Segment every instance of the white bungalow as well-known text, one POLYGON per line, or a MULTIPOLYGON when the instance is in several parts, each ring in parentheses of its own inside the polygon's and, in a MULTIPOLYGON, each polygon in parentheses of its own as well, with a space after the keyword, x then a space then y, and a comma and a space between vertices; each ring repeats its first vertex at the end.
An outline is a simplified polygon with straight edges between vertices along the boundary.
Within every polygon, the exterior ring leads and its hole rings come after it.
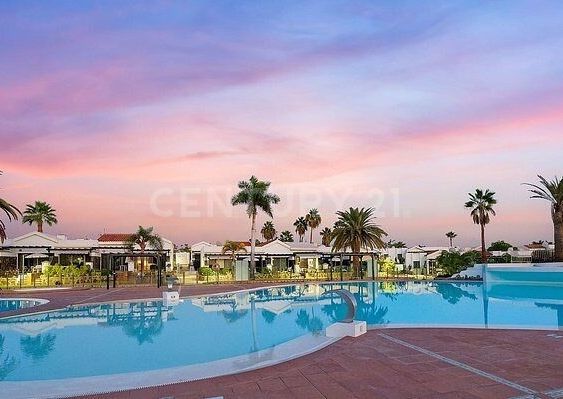
MULTIPOLYGON (((21 236, 6 240, 0 247, 0 253, 1 265, 6 268, 16 268, 21 271, 29 271, 33 268, 40 269, 51 263, 58 263, 62 265, 69 265, 80 259, 84 264, 96 269, 117 266, 115 270, 127 270, 129 259, 124 258, 124 262, 114 262, 111 266, 109 258, 129 252, 126 241, 130 234, 102 234, 98 240, 88 239, 70 239, 65 235, 60 234, 55 236, 38 232, 31 232, 21 236)), ((170 240, 164 239, 164 252, 167 258, 167 267, 174 258, 174 245, 170 240)))
POLYGON ((32 267, 41 268, 53 261, 62 264, 70 264, 79 259, 91 267, 99 266, 100 262, 100 255, 97 249, 97 241, 88 239, 69 239, 64 235, 60 235, 54 236, 38 232, 33 232, 11 239, 5 241, 0 247, 0 252, 2 257, 8 257, 13 259, 11 266, 15 266, 19 270, 31 270, 32 267))
MULTIPOLYGON (((324 270, 328 269, 331 262, 337 266, 339 258, 334 256, 331 248, 322 245, 299 242, 283 242, 277 239, 272 241, 256 244, 255 253, 258 270, 268 269, 272 271, 288 271, 294 273, 301 273, 324 270)), ((232 254, 222 254, 222 245, 217 245, 202 241, 191 246, 192 266, 196 269, 203 267, 232 267, 232 254)), ((248 262, 250 257, 250 241, 241 241, 247 251, 239 251, 236 255, 236 259, 248 262)), ((377 252, 364 250, 363 252, 376 254, 377 252)), ((369 262, 371 258, 369 254, 365 260, 369 262)), ((346 265, 350 259, 344 259, 346 265)))
POLYGON ((426 246, 417 245, 408 249, 405 258, 405 265, 407 270, 414 270, 412 269, 424 270, 426 274, 431 274, 436 265, 436 258, 444 251, 456 250, 455 248, 426 246))
MULTIPOLYGON (((130 233, 103 233, 97 240, 99 252, 104 260, 103 263, 109 265, 113 270, 130 271, 139 271, 141 266, 140 248, 137 244, 132 250, 137 254, 133 257, 123 255, 131 252, 128 241, 132 234, 130 233)), ((163 245, 162 250, 166 257, 166 268, 171 269, 173 263, 175 247, 172 241, 161 237, 163 245)), ((145 248, 146 258, 145 267, 155 266, 156 262, 152 257, 155 255, 155 248, 149 247, 145 248)))

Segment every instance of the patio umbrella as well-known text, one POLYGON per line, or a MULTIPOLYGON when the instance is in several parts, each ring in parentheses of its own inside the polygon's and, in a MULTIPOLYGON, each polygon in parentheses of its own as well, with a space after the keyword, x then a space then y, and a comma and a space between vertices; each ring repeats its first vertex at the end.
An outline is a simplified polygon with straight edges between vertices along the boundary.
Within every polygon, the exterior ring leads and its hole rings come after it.
POLYGON ((28 259, 38 259, 46 258, 50 257, 46 254, 32 254, 24 256, 26 257, 24 258, 28 259))

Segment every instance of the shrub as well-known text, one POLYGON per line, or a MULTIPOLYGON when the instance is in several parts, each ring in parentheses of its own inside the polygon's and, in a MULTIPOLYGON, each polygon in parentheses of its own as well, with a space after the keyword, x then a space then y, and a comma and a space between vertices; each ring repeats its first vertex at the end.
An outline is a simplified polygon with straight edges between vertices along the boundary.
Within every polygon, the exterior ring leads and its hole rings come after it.
POLYGON ((63 273, 63 268, 64 267, 59 264, 53 264, 55 265, 50 265, 45 268, 44 273, 47 277, 57 277, 62 275, 63 273))
POLYGON ((202 276, 210 276, 214 274, 213 270, 211 268, 207 267, 200 267, 198 273, 202 276))
POLYGON ((446 275, 453 275, 458 273, 464 270, 468 267, 473 265, 480 257, 480 254, 476 251, 471 251, 461 254, 457 252, 449 251, 443 251, 436 260, 438 264, 442 269, 446 275))

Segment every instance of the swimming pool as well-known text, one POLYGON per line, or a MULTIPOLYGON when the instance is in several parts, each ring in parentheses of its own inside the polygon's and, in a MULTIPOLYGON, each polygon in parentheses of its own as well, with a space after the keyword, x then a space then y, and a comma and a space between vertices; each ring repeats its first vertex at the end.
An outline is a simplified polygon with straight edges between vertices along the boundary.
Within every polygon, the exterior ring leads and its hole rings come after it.
POLYGON ((347 313, 346 304, 336 295, 323 295, 326 291, 337 288, 349 289, 355 296, 358 303, 356 319, 366 320, 371 327, 437 327, 522 328, 555 329, 563 328, 563 286, 485 285, 479 282, 356 282, 351 283, 296 285, 186 299, 177 306, 164 306, 162 301, 124 302, 72 307, 57 311, 0 319, 0 391, 17 393, 22 381, 26 381, 26 392, 38 391, 54 384, 74 394, 98 386, 110 389, 141 386, 149 381, 153 384, 192 379, 229 373, 270 364, 322 347, 335 341, 324 336, 326 326, 342 319, 347 313))
POLYGON ((41 299, 32 299, 10 298, 0 299, 0 316, 4 312, 28 308, 40 305, 48 302, 47 300, 41 299))

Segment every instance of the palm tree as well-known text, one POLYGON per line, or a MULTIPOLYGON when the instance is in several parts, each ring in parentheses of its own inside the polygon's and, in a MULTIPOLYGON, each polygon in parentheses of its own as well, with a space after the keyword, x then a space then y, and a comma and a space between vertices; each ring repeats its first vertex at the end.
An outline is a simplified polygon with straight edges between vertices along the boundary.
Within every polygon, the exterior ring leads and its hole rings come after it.
POLYGON ((55 344, 56 335, 49 333, 45 334, 41 334, 34 336, 22 336, 20 339, 20 344, 22 352, 26 355, 30 357, 34 360, 39 360, 44 358, 49 355, 49 353, 53 351, 55 344))
POLYGON ((330 246, 330 244, 332 240, 332 235, 331 237, 332 231, 330 228, 326 227, 322 230, 321 230, 320 234, 322 238, 322 245, 326 246, 330 246))
POLYGON ((487 189, 484 191, 481 189, 476 189, 475 193, 469 193, 469 201, 465 202, 465 207, 471 209, 470 215, 471 215, 474 223, 480 225, 481 233, 481 254, 482 262, 486 263, 487 259, 487 255, 485 241, 485 225, 490 222, 490 214, 494 216, 496 215, 495 211, 492 207, 498 202, 494 197, 495 193, 487 189))
POLYGON ((305 217, 308 227, 310 227, 310 243, 313 243, 313 230, 319 226, 322 220, 320 215, 317 209, 315 208, 310 210, 308 214, 305 217))
POLYGON ((563 262, 563 178, 559 178, 556 176, 553 181, 549 181, 539 174, 538 176, 541 185, 526 183, 525 184, 532 187, 529 191, 533 194, 530 198, 536 198, 545 200, 551 202, 551 215, 554 227, 555 259, 556 262, 563 262))
POLYGON ((286 230, 280 233, 280 241, 285 242, 293 242, 294 238, 292 233, 290 231, 286 230))
POLYGON ((405 242, 401 241, 389 240, 386 244, 387 247, 392 248, 407 248, 407 244, 405 242))
POLYGON ((293 225, 294 226, 296 227, 296 232, 299 236, 299 242, 303 242, 303 237, 306 232, 308 228, 308 224, 305 217, 301 217, 297 218, 293 225))
POLYGON ((23 214, 22 223, 28 223, 31 225, 36 222, 37 226, 37 231, 41 233, 43 232, 43 224, 45 223, 51 226, 58 223, 56 216, 56 210, 49 204, 45 202, 41 201, 37 201, 32 205, 30 204, 26 205, 26 209, 23 214))
POLYGON ((240 242, 232 241, 227 240, 223 245, 222 249, 222 253, 225 254, 230 254, 231 261, 234 267, 234 264, 236 260, 236 255, 238 252, 242 252, 246 253, 247 251, 245 246, 244 243, 240 242))
MULTIPOLYGON (((379 248, 384 248, 385 244, 382 238, 388 234, 374 222, 375 216, 373 216, 374 208, 351 208, 346 211, 341 211, 337 212, 338 219, 332 233, 333 246, 332 251, 337 252, 344 251, 349 248, 354 253, 359 253, 362 248, 370 249, 379 248)), ((353 264, 357 276, 359 276, 360 266, 360 260, 358 256, 353 256, 353 264)))
MULTIPOLYGON (((0 199, 0 210, 4 211, 7 216, 9 221, 17 220, 21 213, 18 208, 11 204, 7 201, 1 198, 0 199)), ((6 229, 5 224, 1 219, 0 221, 0 243, 3 243, 7 237, 5 229, 6 229)), ((0 175, 3 173, 0 171, 0 175)))
POLYGON ((450 247, 453 247, 453 239, 457 237, 457 234, 455 232, 451 231, 445 234, 448 239, 449 239, 450 243, 450 247))
POLYGON ((143 275, 145 258, 143 256, 145 252, 149 247, 157 251, 162 251, 163 247, 163 242, 161 237, 157 234, 153 233, 153 227, 144 228, 143 226, 139 226, 137 232, 130 236, 126 243, 130 250, 133 250, 135 246, 139 246, 141 255, 141 270, 140 268, 141 278, 143 275))
POLYGON ((267 192, 271 183, 266 181, 260 181, 253 175, 248 181, 240 181, 238 184, 239 192, 232 197, 231 202, 233 206, 242 204, 247 206, 246 212, 251 220, 251 277, 254 278, 256 270, 255 257, 255 249, 256 218, 259 208, 269 216, 273 218, 272 205, 279 203, 280 199, 277 195, 267 192))
POLYGON ((262 237, 267 241, 269 241, 273 240, 276 236, 277 231, 276 230, 272 222, 270 221, 266 221, 268 222, 265 222, 261 230, 262 237))

